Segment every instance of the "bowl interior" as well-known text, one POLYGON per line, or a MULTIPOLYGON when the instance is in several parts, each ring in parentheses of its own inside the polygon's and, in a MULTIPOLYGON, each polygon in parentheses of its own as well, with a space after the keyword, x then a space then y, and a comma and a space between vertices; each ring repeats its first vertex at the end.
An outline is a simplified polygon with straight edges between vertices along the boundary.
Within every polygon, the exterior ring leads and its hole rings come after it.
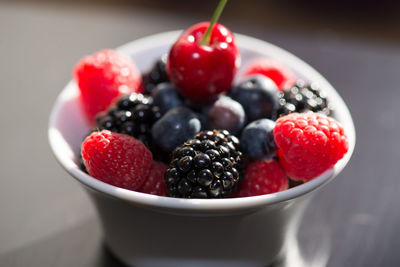
MULTIPOLYGON (((90 188, 116 198, 124 200, 134 205, 144 206, 163 211, 168 210, 173 211, 222 213, 236 211, 243 211, 296 198, 318 188, 329 181, 339 173, 347 163, 353 151, 355 143, 355 132, 353 123, 350 113, 343 100, 325 78, 307 64, 293 55, 273 45, 263 41, 242 35, 236 34, 236 41, 240 50, 242 59, 241 70, 252 60, 261 57, 269 57, 278 60, 290 68, 300 77, 308 81, 317 82, 326 93, 335 111, 335 118, 342 123, 349 138, 349 150, 345 157, 336 164, 334 168, 325 172, 318 177, 304 184, 282 192, 254 197, 223 199, 181 199, 162 197, 145 194, 115 187, 99 181, 91 177, 80 170, 77 161, 80 145, 90 128, 84 120, 78 99, 80 94, 74 81, 69 82, 58 97, 51 113, 48 132, 50 145, 58 161, 72 176, 85 185, 90 188)), ((130 56, 142 72, 147 71, 161 55, 168 52, 171 45, 179 36, 180 31, 175 31, 155 35, 137 40, 122 46, 118 50, 130 56)))

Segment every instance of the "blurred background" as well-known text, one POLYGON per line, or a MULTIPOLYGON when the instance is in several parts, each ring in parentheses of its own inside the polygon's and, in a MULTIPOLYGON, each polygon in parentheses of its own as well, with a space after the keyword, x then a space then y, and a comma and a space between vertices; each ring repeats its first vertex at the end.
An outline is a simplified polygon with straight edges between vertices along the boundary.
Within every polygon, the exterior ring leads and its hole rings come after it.
MULTIPOLYGON (((160 32, 185 28, 200 21, 209 20, 218 1, 105 0, 91 1, 0 1, 0 222, 0 266, 124 266, 104 248, 101 231, 94 209, 79 184, 66 174, 52 156, 47 140, 47 126, 49 113, 58 94, 70 79, 72 66, 83 56, 103 48, 113 48, 138 38, 160 32)), ((276 44, 300 57, 314 67, 328 79, 343 97, 353 115, 357 132, 357 145, 351 162, 337 179, 318 192, 308 209, 300 227, 299 240, 303 257, 312 266, 386 266, 400 266, 400 235, 396 228, 400 225, 398 206, 400 202, 400 182, 398 178, 398 163, 400 158, 399 123, 400 31, 400 2, 387 0, 293 0, 243 1, 231 0, 226 7, 220 21, 234 32, 245 34, 276 44)))

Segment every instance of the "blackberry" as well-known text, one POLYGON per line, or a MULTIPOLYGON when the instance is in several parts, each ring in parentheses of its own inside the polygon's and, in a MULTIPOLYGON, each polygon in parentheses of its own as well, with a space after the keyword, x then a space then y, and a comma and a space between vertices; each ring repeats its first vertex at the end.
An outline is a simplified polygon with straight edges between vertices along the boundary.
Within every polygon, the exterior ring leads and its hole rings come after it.
POLYGON ((151 94, 154 88, 159 84, 165 82, 169 82, 170 80, 169 78, 166 70, 167 54, 164 54, 154 65, 147 73, 143 75, 143 79, 144 89, 146 94, 151 94))
POLYGON ((84 163, 81 153, 79 153, 79 163, 78 161, 79 165, 79 168, 84 172, 88 174, 88 172, 85 165, 84 164, 84 163))
POLYGON ((106 129, 114 132, 126 134, 134 137, 142 141, 150 149, 152 145, 151 130, 152 124, 161 117, 161 114, 158 107, 153 105, 153 101, 151 97, 136 93, 130 93, 132 94, 122 96, 118 101, 116 105, 112 107, 105 113, 98 115, 96 119, 96 129, 101 130, 106 129))
POLYGON ((322 113, 326 115, 331 115, 332 110, 325 95, 318 87, 315 83, 308 85, 303 80, 299 80, 292 87, 279 92, 278 93, 280 100, 280 106, 278 110, 278 117, 289 114, 290 113, 297 112, 301 113, 310 111, 322 113))
POLYGON ((174 150, 169 166, 164 175, 167 188, 168 195, 172 197, 189 198, 217 198, 230 197, 235 192, 240 181, 241 175, 242 154, 239 149, 240 144, 238 139, 225 130, 222 131, 215 130, 211 131, 203 131, 174 150))

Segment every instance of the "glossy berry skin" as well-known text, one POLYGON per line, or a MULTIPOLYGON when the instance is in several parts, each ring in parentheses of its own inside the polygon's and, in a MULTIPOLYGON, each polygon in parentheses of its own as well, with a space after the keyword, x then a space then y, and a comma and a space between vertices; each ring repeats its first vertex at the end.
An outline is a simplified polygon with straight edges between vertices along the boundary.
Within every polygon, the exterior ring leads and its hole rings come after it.
POLYGON ((168 82, 164 82, 157 85, 155 89, 153 90, 152 94, 153 98, 153 102, 155 106, 159 107, 161 113, 164 114, 170 110, 177 107, 182 106, 184 105, 182 97, 173 84, 168 82))
POLYGON ((245 111, 247 117, 247 121, 251 122, 258 119, 265 118, 274 120, 277 115, 277 111, 279 107, 279 99, 277 93, 277 88, 274 82, 270 79, 264 76, 260 75, 256 75, 254 76, 250 76, 245 79, 234 88, 232 90, 230 94, 231 98, 235 100, 240 103, 243 107, 245 111))
POLYGON ((153 161, 152 165, 151 165, 149 173, 141 187, 136 191, 140 192, 154 195, 163 196, 167 196, 166 187, 166 185, 164 179, 164 174, 167 168, 167 166, 161 162, 153 161))
POLYGON ((150 167, 152 163, 152 153, 146 148, 144 144, 133 137, 127 135, 110 132, 107 129, 100 132, 94 132, 87 137, 82 144, 81 149, 81 153, 84 164, 88 172, 92 177, 109 184, 119 187, 131 190, 137 190, 143 183, 149 173, 150 167))
POLYGON ((253 160, 258 160, 271 159, 276 153, 276 147, 274 139, 273 130, 275 125, 274 121, 267 119, 261 119, 252 122, 246 126, 243 130, 241 134, 240 140, 241 146, 243 153, 253 160))
POLYGON ((166 65, 168 54, 163 54, 160 59, 156 61, 152 68, 145 74, 143 76, 143 81, 144 93, 149 94, 151 94, 154 89, 158 84, 169 81, 169 79, 168 75, 166 71, 166 65))
POLYGON ((157 146, 165 152, 172 152, 175 148, 183 143, 187 140, 193 138, 201 129, 201 123, 196 114, 189 109, 185 107, 179 107, 169 111, 160 119, 154 124, 151 131, 152 135, 153 141, 157 146))
POLYGON ((245 69, 244 76, 248 76, 260 74, 265 76, 269 78, 274 81, 277 86, 279 90, 283 90, 284 88, 292 85, 295 83, 296 77, 294 73, 288 68, 281 63, 275 60, 268 58, 260 58, 250 63, 248 67, 245 69))
POLYGON ((278 161, 273 160, 271 161, 255 161, 249 164, 245 172, 245 177, 242 182, 240 187, 236 194, 236 197, 247 197, 268 194, 279 192, 288 189, 288 179, 283 169, 278 161))
POLYGON ((295 85, 288 87, 283 90, 279 92, 280 102, 280 107, 278 110, 278 117, 292 113, 296 112, 299 113, 303 113, 311 111, 321 113, 329 116, 332 112, 332 108, 328 100, 323 91, 319 87, 317 83, 306 84, 302 79, 297 80, 295 85))
POLYGON ((224 26, 220 24, 215 24, 212 30, 209 45, 201 45, 199 44, 210 22, 203 22, 194 25, 184 31, 178 39, 173 45, 169 53, 167 64, 167 71, 170 78, 184 96, 197 103, 205 103, 217 98, 220 93, 229 91, 240 64, 240 58, 239 51, 235 43, 233 34, 224 26))
POLYGON ((206 123, 208 129, 224 129, 228 131, 233 134, 238 134, 244 125, 245 121, 245 113, 243 108, 240 103, 226 96, 221 96, 218 100, 214 102, 210 108, 208 109, 206 123))
POLYGON ((175 149, 173 153, 167 170, 164 177, 166 182, 168 195, 172 197, 187 198, 216 198, 229 197, 233 195, 237 188, 241 177, 240 172, 242 163, 239 140, 225 131, 215 131, 203 131, 195 136, 194 138, 186 141, 175 149))
POLYGON ((115 105, 111 106, 106 112, 98 114, 96 117, 95 129, 103 130, 104 129, 119 133, 127 134, 136 138, 145 144, 148 148, 152 148, 151 129, 152 125, 161 117, 161 114, 158 107, 153 105, 153 99, 149 96, 145 96, 138 93, 130 93, 132 94, 124 95, 119 98, 115 105))
POLYGON ((336 162, 342 158, 348 150, 348 141, 341 124, 332 118, 322 114, 316 113, 292 113, 278 119, 273 132, 275 141, 278 148, 278 154, 279 160, 284 168, 287 175, 294 180, 308 181, 316 177, 334 166, 336 162))
POLYGON ((130 58, 113 50, 103 50, 82 59, 74 66, 73 73, 74 78, 80 90, 80 99, 84 113, 89 123, 92 124, 96 115, 100 112, 106 110, 114 100, 124 94, 135 92, 140 92, 142 88, 141 74, 130 58))

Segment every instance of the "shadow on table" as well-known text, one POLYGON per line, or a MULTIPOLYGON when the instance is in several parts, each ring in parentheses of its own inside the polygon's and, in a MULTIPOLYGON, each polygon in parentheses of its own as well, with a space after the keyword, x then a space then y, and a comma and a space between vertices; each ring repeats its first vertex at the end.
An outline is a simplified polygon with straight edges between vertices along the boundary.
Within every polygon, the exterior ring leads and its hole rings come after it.
POLYGON ((122 263, 109 251, 104 243, 100 226, 96 218, 91 218, 76 225, 55 233, 44 233, 41 239, 24 243, 20 246, 5 253, 0 253, 0 266, 20 267, 25 266, 45 266, 62 267, 66 266, 99 267, 127 267, 122 263))
POLYGON ((99 250, 99 255, 97 264, 92 265, 94 266, 103 267, 127 267, 127 265, 126 265, 120 261, 111 253, 103 242, 103 244, 101 248, 99 250))
MULTIPOLYGON (((92 217, 72 226, 66 226, 63 230, 53 233, 44 233, 42 238, 28 242, 23 243, 18 247, 6 253, 0 253, 0 266, 18 267, 27 266, 44 266, 63 267, 67 266, 98 267, 127 267, 110 252, 104 242, 100 225, 96 217, 92 217)), ((293 262, 301 262, 305 263, 297 266, 325 266, 329 256, 329 247, 325 247, 321 244, 329 244, 329 234, 319 238, 322 240, 316 240, 316 245, 319 247, 314 250, 311 261, 306 261, 301 254, 296 239, 290 248, 291 253, 284 263, 278 262, 272 267, 292 266, 293 262)), ((327 233, 327 228, 322 231, 327 233)), ((29 240, 28 236, 25 240, 29 240)))
MULTIPOLYGON (((47 266, 60 267, 71 266, 94 267, 127 267, 112 254, 104 243, 100 226, 96 218, 91 218, 76 225, 55 233, 54 234, 46 233, 44 237, 38 240, 26 243, 6 253, 0 254, 0 266, 18 267, 27 266, 47 266)), ((286 266, 285 264, 278 263, 270 267, 277 267, 286 266)))

